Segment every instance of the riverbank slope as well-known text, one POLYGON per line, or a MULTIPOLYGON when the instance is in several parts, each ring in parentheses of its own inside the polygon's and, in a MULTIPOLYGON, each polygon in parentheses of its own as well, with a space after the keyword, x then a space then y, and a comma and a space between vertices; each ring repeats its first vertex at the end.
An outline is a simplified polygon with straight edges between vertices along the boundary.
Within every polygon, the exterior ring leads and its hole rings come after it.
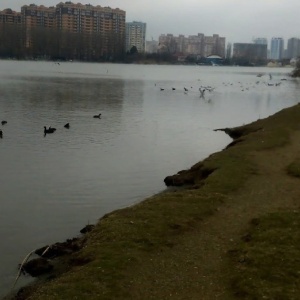
POLYGON ((165 182, 179 186, 128 208, 116 211, 102 218, 92 231, 86 234, 84 247, 79 251, 65 257, 63 263, 67 271, 61 275, 52 274, 51 279, 29 289, 25 289, 20 292, 16 299, 179 299, 297 299, 300 293, 300 216, 299 212, 300 202, 299 178, 300 174, 300 104, 267 118, 239 128, 223 130, 234 138, 234 142, 222 151, 214 154, 185 171, 167 178, 165 182))

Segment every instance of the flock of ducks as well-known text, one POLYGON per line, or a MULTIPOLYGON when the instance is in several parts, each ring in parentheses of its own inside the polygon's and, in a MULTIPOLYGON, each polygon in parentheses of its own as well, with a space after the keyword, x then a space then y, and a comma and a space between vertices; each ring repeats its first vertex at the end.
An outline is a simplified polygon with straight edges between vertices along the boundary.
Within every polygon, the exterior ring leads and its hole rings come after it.
MULTIPOLYGON (((55 132, 56 130, 57 129, 50 126, 48 129, 45 125, 44 127, 44 136, 48 135, 46 134, 51 134, 55 132)), ((99 115, 94 115, 93 118, 95 118, 100 119, 101 117, 101 113, 97 114, 99 115)), ((67 122, 64 126, 64 128, 68 129, 70 128, 70 124, 68 123, 67 122)), ((3 132, 0 128, 0 137, 2 140, 3 136, 3 132)), ((7 124, 7 121, 1 121, 1 125, 3 125, 7 124)))
MULTIPOLYGON (((211 92, 216 88, 209 86, 204 86, 206 87, 201 86, 199 89, 200 94, 200 98, 204 98, 205 97, 205 93, 206 91, 211 92)), ((48 135, 46 134, 51 134, 55 132, 56 130, 57 129, 50 126, 48 129, 45 125, 44 127, 44 136, 48 135)), ((273 83, 268 82, 270 83, 265 83, 269 86, 278 86, 282 83, 281 82, 273 83)), ((94 115, 93 118, 97 118, 100 119, 101 117, 101 113, 97 114, 99 115, 94 115)), ((184 87, 183 89, 185 94, 187 94, 189 90, 188 88, 184 87)), ((70 128, 70 124, 68 123, 64 125, 64 128, 68 129, 70 128)), ((2 140, 3 136, 3 133, 1 129, 0 130, 0 137, 2 140)), ((2 126, 3 125, 7 124, 7 121, 1 121, 2 126)), ((161 87, 160 86, 160 91, 164 91, 166 89, 161 87)), ((257 77, 261 77, 265 74, 258 74, 257 77)), ((269 74, 269 79, 272 80, 272 76, 273 75, 269 74)), ((177 89, 174 87, 172 87, 172 91, 174 91, 177 89)), ((256 84, 259 84, 260 82, 261 81, 257 81, 256 84)), ((227 86, 227 84, 223 82, 223 85, 227 86)), ((242 85, 241 86, 243 92, 244 90, 244 89, 242 85)), ((230 85, 233 85, 233 83, 230 83, 230 85)), ((280 79, 283 80, 287 80, 285 79, 280 79)), ((238 83, 241 84, 241 82, 238 83)), ((248 88, 245 89, 248 90, 248 88)), ((193 88, 192 86, 191 89, 193 88)))
MULTIPOLYGON (((264 84, 267 86, 275 86, 277 87, 281 85, 282 81, 287 80, 286 78, 280 78, 282 79, 278 82, 274 82, 272 81, 273 77, 271 73, 267 76, 269 77, 269 82, 257 80, 254 85, 252 84, 254 88, 256 83, 256 85, 260 84, 264 84)), ((200 98, 206 99, 205 98, 206 91, 210 93, 214 91, 216 87, 206 86, 201 86, 199 89, 200 94, 200 98)), ((239 81, 237 85, 239 85, 242 92, 249 90, 249 86, 247 87, 243 86, 246 85, 239 81)), ((183 90, 184 94, 188 94, 189 90, 194 89, 191 85, 190 89, 186 88, 188 87, 183 87, 183 90)), ((229 85, 232 86, 237 84, 232 82, 223 82, 223 86, 227 86, 229 85)), ((262 77, 268 74, 264 74, 260 73, 256 76, 258 77, 262 77)), ((165 87, 160 87, 160 91, 165 91, 165 87)), ((174 91, 177 89, 173 86, 170 90, 174 91)), ((246 83, 247 84, 251 84, 252 83, 246 83)), ((155 82, 155 86, 157 85, 155 82)), ((200 79, 197 80, 200 81, 200 79)))
MULTIPOLYGON (((215 89, 216 88, 214 88, 210 86, 201 86, 199 89, 200 94, 200 98, 204 98, 205 94, 206 91, 211 92, 215 89)), ((184 94, 187 94, 189 90, 188 88, 184 87, 183 86, 184 94)), ((160 90, 160 91, 164 91, 166 89, 161 87, 160 90)), ((177 89, 174 87, 172 87, 172 91, 174 91, 177 89)), ((191 89, 194 87, 190 87, 191 89)), ((156 87, 156 84, 155 85, 156 87)))

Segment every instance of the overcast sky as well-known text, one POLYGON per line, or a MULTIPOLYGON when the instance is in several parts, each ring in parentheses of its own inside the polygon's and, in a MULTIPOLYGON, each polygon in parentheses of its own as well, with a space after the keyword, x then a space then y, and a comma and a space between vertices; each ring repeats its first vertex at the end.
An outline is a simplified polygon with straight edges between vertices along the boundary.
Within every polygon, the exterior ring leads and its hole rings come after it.
MULTIPOLYGON (((101 0, 73 0, 72 3, 77 3, 107 6, 114 8, 118 7, 126 11, 126 21, 141 21, 147 23, 147 40, 153 39, 157 40, 160 34, 172 33, 173 35, 183 34, 187 36, 202 33, 206 35, 211 35, 215 33, 225 37, 227 42, 252 42, 253 37, 267 37, 269 42, 272 37, 283 37, 285 40, 285 48, 287 43, 287 39, 293 37, 300 37, 300 0, 184 0, 101 0)), ((55 0, 0 0, 0 11, 8 7, 19 12, 22 5, 33 3, 40 5, 50 6, 55 5, 61 1, 55 0)))

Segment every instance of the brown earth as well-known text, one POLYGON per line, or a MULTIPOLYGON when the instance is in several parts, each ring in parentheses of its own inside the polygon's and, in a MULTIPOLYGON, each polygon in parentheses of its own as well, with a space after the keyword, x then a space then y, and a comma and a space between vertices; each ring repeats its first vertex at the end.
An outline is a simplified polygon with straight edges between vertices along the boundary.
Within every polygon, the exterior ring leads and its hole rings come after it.
POLYGON ((196 299, 207 300, 220 299, 224 300, 233 299, 232 291, 227 288, 230 284, 229 279, 233 270, 228 260, 228 251, 235 248, 240 241, 241 237, 245 235, 252 219, 259 217, 267 213, 288 209, 300 209, 300 190, 299 179, 287 175, 285 167, 299 157, 300 141, 300 130, 291 135, 291 143, 287 146, 271 150, 252 153, 252 158, 257 165, 260 173, 251 177, 243 188, 230 196, 219 208, 217 212, 205 220, 202 226, 189 233, 185 233, 180 239, 178 245, 168 251, 164 251, 150 256, 143 264, 135 268, 128 284, 133 299, 196 299))

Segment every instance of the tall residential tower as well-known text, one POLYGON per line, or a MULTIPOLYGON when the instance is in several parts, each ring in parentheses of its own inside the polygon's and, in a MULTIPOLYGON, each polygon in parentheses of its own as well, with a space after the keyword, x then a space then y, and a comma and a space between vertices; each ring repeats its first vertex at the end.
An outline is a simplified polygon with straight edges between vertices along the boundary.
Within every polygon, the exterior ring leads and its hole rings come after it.
POLYGON ((287 51, 287 57, 288 59, 297 58, 300 56, 300 39, 298 38, 291 38, 288 40, 287 51))
POLYGON ((256 44, 268 45, 268 41, 267 38, 257 37, 255 38, 253 38, 253 43, 256 44))
MULTIPOLYGON (((22 6, 20 14, 8 9, 0 12, 0 34, 14 32, 14 41, 18 48, 29 57, 40 57, 38 56, 67 59, 86 59, 90 60, 105 59, 112 59, 115 57, 121 57, 125 51, 125 24, 126 12, 118 8, 95 6, 88 4, 72 3, 71 1, 61 2, 54 6, 47 7, 43 5, 39 5, 31 4, 22 6)), ((12 48, 5 45, 6 48, 12 48)))
POLYGON ((271 40, 271 46, 270 59, 277 60, 279 60, 283 58, 284 52, 284 42, 283 38, 279 37, 273 37, 271 40))
POLYGON ((166 51, 172 54, 179 53, 186 55, 198 55, 202 57, 207 57, 211 55, 217 55, 223 58, 225 57, 225 37, 221 37, 217 34, 213 34, 212 36, 206 36, 202 33, 198 33, 197 35, 191 35, 187 37, 180 35, 177 37, 170 34, 165 35, 165 34, 159 36, 159 44, 162 51, 166 51))
POLYGON ((126 51, 130 51, 130 49, 134 46, 136 47, 139 53, 141 53, 145 52, 146 29, 146 23, 133 21, 135 22, 127 22, 126 25, 126 51))

